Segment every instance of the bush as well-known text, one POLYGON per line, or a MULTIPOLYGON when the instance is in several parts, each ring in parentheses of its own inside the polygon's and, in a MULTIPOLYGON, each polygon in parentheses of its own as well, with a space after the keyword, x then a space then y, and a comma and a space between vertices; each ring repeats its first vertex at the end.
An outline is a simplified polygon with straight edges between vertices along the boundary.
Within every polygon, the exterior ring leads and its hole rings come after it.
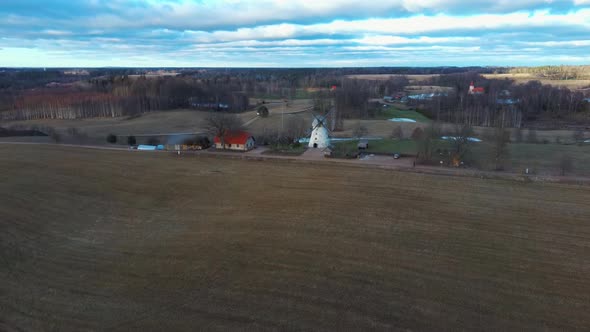
POLYGON ((62 138, 61 134, 58 132, 52 127, 40 127, 39 130, 43 133, 50 137, 55 143, 57 143, 61 142, 62 138))
POLYGON ((521 128, 517 128, 515 131, 515 141, 519 143, 521 143, 523 140, 523 135, 522 130, 521 128))
POLYGON ((210 140, 205 136, 196 136, 191 138, 187 138, 182 141, 182 144, 187 145, 197 145, 201 147, 202 149, 206 149, 210 147, 211 145, 210 140))
POLYGON ((401 140, 405 137, 403 135, 403 131, 401 127, 401 126, 397 125, 393 130, 391 136, 391 138, 401 140))
POLYGON ((435 113, 429 110, 421 109, 418 108, 414 109, 410 108, 409 110, 414 110, 418 113, 429 119, 433 119, 437 120, 439 119, 435 119, 435 113))
POLYGON ((412 133, 411 138, 414 140, 418 140, 424 137, 424 132, 422 128, 418 127, 417 128, 416 127, 412 133))
POLYGON ((108 143, 113 144, 117 143, 117 136, 111 133, 111 134, 108 135, 106 140, 107 140, 108 143))
POLYGON ((62 142, 61 141, 61 134, 60 134, 56 131, 52 131, 49 136, 50 136, 52 140, 56 143, 62 142))
POLYGON ((79 132, 77 128, 73 127, 69 127, 67 130, 67 134, 73 137, 75 137, 79 135, 79 132))
POLYGON ((159 145, 160 143, 159 139, 155 137, 150 137, 147 142, 148 145, 159 145))
POLYGON ((529 129, 528 131, 527 142, 530 143, 537 143, 538 141, 537 137, 537 133, 535 129, 529 129))
POLYGON ((572 136, 575 143, 576 142, 580 142, 584 140, 584 131, 579 129, 577 130, 575 130, 572 136))
POLYGON ((257 111, 257 115, 258 115, 262 117, 268 117, 269 113, 269 111, 267 107, 265 106, 260 106, 257 111))
POLYGON ((135 136, 128 136, 127 141, 128 145, 133 146, 131 145, 136 145, 136 140, 135 136))

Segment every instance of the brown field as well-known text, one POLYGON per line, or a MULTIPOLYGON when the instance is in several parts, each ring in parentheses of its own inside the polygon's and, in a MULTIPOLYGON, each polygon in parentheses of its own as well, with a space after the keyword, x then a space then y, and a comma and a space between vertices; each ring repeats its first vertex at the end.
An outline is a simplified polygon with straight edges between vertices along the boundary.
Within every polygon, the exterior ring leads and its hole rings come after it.
POLYGON ((566 87, 574 90, 578 89, 583 90, 590 90, 590 79, 570 80, 555 80, 545 79, 539 78, 531 74, 522 73, 518 74, 482 74, 485 78, 492 79, 508 79, 513 80, 517 83, 522 84, 535 80, 539 81, 543 84, 566 87))
POLYGON ((69 128, 77 128, 92 137, 104 138, 110 133, 123 136, 132 135, 139 135, 157 133, 192 132, 197 132, 205 130, 205 119, 208 113, 194 110, 175 110, 173 111, 166 111, 145 113, 135 118, 122 117, 110 118, 96 118, 65 120, 46 119, 34 120, 6 122, 2 125, 8 127, 13 125, 34 126, 51 126, 58 130, 64 131, 69 128))
MULTIPOLYGON (((190 133, 207 132, 206 118, 210 113, 205 111, 191 110, 182 110, 160 111, 145 113, 133 118, 124 117, 112 118, 97 118, 66 120, 43 119, 37 120, 3 122, 2 127, 9 127, 17 124, 28 127, 35 126, 50 126, 64 133, 69 128, 76 128, 92 138, 96 138, 98 143, 103 143, 107 135, 111 133, 122 136, 135 135, 151 135, 175 133, 190 133)), ((256 117, 256 110, 239 113, 238 116, 247 124, 248 129, 256 133, 266 127, 274 129, 280 128, 280 116, 282 112, 289 113, 297 112, 305 109, 311 105, 311 100, 302 99, 291 101, 286 105, 282 103, 272 103, 266 104, 270 111, 270 116, 266 119, 259 119, 250 123, 256 117)), ((310 113, 305 113, 311 126, 311 117, 310 113)))
POLYGON ((590 187, 544 183, 530 183, 418 174, 345 166, 190 157, 180 158, 164 153, 102 151, 46 146, 0 146, 0 330, 119 331, 227 330, 356 330, 447 331, 451 330, 538 331, 588 330, 590 326, 590 204, 590 187))
MULTIPOLYGON (((540 79, 531 74, 520 73, 522 74, 482 74, 485 78, 492 79, 509 79, 513 80, 517 83, 526 83, 532 80, 537 80, 544 84, 548 84, 556 86, 563 86, 572 89, 590 90, 590 79, 570 80, 560 80, 540 79)), ((381 74, 368 74, 364 75, 346 75, 350 78, 370 80, 388 80, 389 78, 403 75, 381 74)), ((409 80, 411 85, 416 85, 420 86, 423 81, 439 75, 405 75, 409 80)))
POLYGON ((407 77, 411 84, 418 84, 433 77, 441 76, 437 74, 414 75, 410 75, 388 74, 360 74, 358 75, 347 75, 348 78, 356 79, 373 80, 387 80, 393 77, 399 76, 403 76, 407 77))

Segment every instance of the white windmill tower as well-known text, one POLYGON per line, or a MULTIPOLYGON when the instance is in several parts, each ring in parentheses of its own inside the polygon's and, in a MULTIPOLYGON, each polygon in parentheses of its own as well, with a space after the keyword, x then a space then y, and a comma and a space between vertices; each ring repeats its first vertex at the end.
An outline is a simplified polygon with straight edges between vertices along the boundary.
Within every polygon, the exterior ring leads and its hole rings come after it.
POLYGON ((311 148, 327 148, 330 144, 329 131, 327 127, 327 117, 330 112, 324 116, 320 116, 313 114, 314 119, 312 125, 312 129, 310 138, 308 146, 311 148))

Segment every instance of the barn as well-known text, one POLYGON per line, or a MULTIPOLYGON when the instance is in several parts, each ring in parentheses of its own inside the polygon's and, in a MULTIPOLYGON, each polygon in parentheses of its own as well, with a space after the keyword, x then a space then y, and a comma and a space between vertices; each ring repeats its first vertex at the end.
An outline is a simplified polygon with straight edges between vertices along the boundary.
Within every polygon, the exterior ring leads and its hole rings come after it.
POLYGON ((473 84, 473 80, 470 84, 468 92, 468 94, 473 95, 478 95, 483 94, 485 93, 485 89, 482 87, 475 87, 474 82, 473 84))
POLYGON ((245 131, 233 131, 228 133, 224 136, 223 143, 221 139, 218 135, 214 139, 214 144, 217 149, 225 149, 241 151, 247 151, 253 149, 255 146, 255 141, 253 136, 249 133, 245 131))

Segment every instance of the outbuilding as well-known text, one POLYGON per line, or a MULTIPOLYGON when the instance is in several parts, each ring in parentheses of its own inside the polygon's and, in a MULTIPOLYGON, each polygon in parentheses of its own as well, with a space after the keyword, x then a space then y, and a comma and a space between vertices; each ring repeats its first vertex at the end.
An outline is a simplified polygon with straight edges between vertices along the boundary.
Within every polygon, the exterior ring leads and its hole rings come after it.
POLYGON ((241 151, 247 151, 253 149, 255 146, 255 140, 253 136, 249 133, 245 131, 233 131, 225 134, 222 141, 221 137, 217 136, 214 138, 214 142, 216 149, 225 149, 241 151))

